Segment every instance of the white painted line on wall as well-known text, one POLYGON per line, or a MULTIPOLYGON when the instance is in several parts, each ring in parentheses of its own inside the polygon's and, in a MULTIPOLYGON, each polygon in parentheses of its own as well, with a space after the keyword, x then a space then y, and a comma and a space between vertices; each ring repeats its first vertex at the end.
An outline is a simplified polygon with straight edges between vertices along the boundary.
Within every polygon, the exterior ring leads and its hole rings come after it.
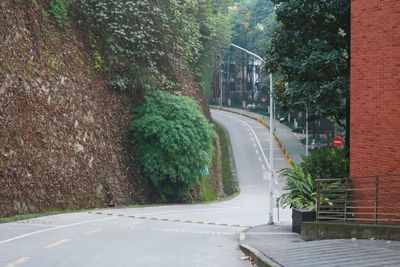
POLYGON ((13 262, 9 263, 6 265, 4 266, 7 267, 16 267, 26 262, 31 258, 29 257, 22 257, 18 259, 13 262))
POLYGON ((55 247, 60 245, 69 241, 68 239, 65 239, 58 241, 47 245, 43 247, 43 248, 47 249, 55 247))
POLYGON ((27 237, 43 233, 47 232, 61 229, 75 226, 80 225, 96 222, 106 221, 111 220, 118 219, 118 217, 112 217, 108 218, 98 219, 93 220, 89 220, 75 223, 58 226, 33 232, 17 236, 5 240, 1 240, 0 243, 0 245, 10 242, 27 237))

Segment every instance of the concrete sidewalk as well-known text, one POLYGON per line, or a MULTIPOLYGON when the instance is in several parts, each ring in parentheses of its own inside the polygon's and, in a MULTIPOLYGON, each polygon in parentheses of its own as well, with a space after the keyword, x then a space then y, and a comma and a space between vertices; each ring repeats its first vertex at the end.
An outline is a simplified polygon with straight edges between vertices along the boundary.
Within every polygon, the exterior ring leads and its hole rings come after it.
MULTIPOLYGON (((284 147, 284 148, 288 153, 289 158, 294 162, 297 163, 301 162, 300 154, 305 154, 305 147, 300 141, 301 134, 296 134, 288 127, 284 124, 275 119, 275 130, 276 128, 275 134, 279 141, 284 147)), ((260 121, 268 127, 269 127, 269 117, 256 113, 241 109, 235 108, 226 107, 222 107, 222 110, 226 111, 231 112, 252 118, 260 121)), ((213 108, 217 108, 217 106, 213 106, 213 108)))
POLYGON ((400 241, 368 240, 334 240, 302 241, 299 235, 291 232, 291 227, 287 225, 261 225, 247 230, 241 234, 240 247, 246 254, 251 256, 257 266, 313 267, 314 266, 324 267, 339 266, 360 266, 364 267, 371 266, 400 266, 400 241))

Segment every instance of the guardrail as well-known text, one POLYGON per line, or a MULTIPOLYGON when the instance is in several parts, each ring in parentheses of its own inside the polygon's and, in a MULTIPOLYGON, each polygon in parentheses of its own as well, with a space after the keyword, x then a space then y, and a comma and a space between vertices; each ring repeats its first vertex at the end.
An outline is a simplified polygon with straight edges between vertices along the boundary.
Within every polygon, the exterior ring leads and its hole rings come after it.
POLYGON ((334 179, 317 179, 317 221, 333 221, 351 223, 390 224, 400 224, 400 174, 390 174, 384 175, 342 178, 334 179))

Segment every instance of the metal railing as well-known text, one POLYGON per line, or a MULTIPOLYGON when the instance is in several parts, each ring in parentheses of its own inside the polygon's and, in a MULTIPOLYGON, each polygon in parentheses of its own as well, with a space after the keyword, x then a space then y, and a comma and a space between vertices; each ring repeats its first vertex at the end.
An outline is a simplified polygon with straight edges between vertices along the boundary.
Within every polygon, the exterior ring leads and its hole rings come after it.
POLYGON ((317 221, 331 221, 351 223, 393 224, 400 224, 400 174, 385 175, 331 179, 317 179, 317 221))

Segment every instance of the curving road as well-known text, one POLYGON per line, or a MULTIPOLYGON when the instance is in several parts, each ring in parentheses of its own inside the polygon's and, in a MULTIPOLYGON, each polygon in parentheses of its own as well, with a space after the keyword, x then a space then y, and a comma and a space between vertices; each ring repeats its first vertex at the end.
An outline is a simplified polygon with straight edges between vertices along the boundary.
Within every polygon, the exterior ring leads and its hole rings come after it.
MULTIPOLYGON (((250 119, 222 111, 212 111, 213 118, 224 126, 230 134, 241 193, 231 200, 207 204, 155 206, 120 209, 107 209, 50 216, 0 225, 0 266, 12 267, 21 266, 38 266, 42 267, 69 266, 189 266, 250 266, 249 262, 240 260, 242 254, 238 249, 237 242, 240 232, 247 227, 267 223, 268 203, 267 195, 268 181, 263 181, 263 172, 268 170, 268 163, 262 154, 269 155, 269 133, 265 127, 250 119)), ((279 169, 288 166, 279 148, 275 143, 275 167, 279 169)), ((290 221, 288 210, 280 210, 279 215, 281 221, 290 221)), ((274 186, 276 196, 282 192, 280 178, 274 186)), ((275 221, 279 211, 274 209, 275 221)))

